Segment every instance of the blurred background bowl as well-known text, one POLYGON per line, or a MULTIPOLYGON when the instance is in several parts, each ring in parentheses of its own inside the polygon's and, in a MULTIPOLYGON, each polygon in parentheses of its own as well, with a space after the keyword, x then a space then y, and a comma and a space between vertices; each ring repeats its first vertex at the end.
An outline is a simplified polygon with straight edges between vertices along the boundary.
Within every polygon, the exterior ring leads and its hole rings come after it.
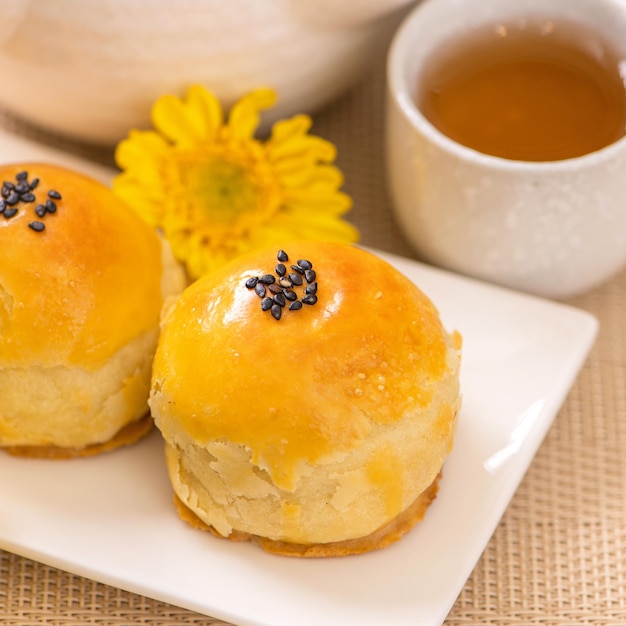
POLYGON ((408 6, 416 0, 198 0, 0 0, 0 74, 3 84, 0 94, 0 106, 15 115, 42 128, 85 142, 112 145, 125 136, 130 128, 148 128, 151 104, 165 92, 181 96, 191 84, 200 83, 216 94, 226 108, 251 89, 263 86, 276 89, 280 100, 264 119, 266 126, 279 118, 298 113, 313 113, 353 85, 385 47, 408 6))

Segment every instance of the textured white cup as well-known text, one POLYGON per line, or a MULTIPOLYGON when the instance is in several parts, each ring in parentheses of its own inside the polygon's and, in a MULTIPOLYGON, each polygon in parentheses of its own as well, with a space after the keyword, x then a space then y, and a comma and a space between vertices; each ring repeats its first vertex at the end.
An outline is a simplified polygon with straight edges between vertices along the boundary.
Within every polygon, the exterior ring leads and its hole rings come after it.
POLYGON ((626 137, 599 151, 576 158, 551 162, 521 162, 489 156, 463 146, 443 135, 420 113, 413 99, 425 59, 441 44, 485 24, 492 24, 526 15, 574 21, 598 32, 626 56, 626 2, 617 0, 425 0, 409 14, 394 37, 388 56, 388 92, 386 128, 388 183, 397 220, 422 260, 471 276, 546 297, 564 299, 602 283, 626 265, 626 137))

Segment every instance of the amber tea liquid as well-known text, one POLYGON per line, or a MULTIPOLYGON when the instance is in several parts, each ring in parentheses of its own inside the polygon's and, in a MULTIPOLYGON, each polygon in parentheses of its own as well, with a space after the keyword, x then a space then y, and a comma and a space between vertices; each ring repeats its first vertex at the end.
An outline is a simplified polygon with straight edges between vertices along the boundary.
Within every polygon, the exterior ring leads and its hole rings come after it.
POLYGON ((416 93, 417 104, 427 119, 443 133, 455 141, 484 153, 510 159, 529 161, 552 161, 580 156, 612 144, 626 133, 626 64, 621 55, 598 36, 577 25, 555 21, 521 21, 491 25, 473 33, 462 40, 451 42, 434 53, 425 65, 416 93))

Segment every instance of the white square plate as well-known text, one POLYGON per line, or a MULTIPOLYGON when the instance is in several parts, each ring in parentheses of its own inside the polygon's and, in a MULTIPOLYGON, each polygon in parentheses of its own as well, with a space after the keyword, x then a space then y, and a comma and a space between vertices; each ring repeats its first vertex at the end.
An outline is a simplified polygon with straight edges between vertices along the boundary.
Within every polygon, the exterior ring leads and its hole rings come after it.
POLYGON ((424 518, 403 540, 382 551, 340 559, 300 560, 269 555, 254 545, 232 543, 189 528, 175 514, 158 432, 134 446, 94 458, 60 462, 19 459, 0 453, 0 547, 73 573, 244 626, 410 626, 440 626, 471 572, 544 437, 586 357, 597 332, 596 318, 570 307, 497 288, 379 252, 414 281, 434 300, 448 329, 457 328, 464 336, 462 377, 463 403, 455 447, 445 466, 439 494, 424 518))

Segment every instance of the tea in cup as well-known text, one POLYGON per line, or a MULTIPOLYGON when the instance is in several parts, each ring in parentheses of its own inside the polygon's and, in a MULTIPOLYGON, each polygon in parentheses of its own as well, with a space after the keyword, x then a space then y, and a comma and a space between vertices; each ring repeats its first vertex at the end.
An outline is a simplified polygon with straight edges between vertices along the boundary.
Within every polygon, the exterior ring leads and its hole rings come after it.
POLYGON ((389 186, 397 219, 421 258, 436 265, 524 291, 555 298, 567 298, 603 282, 626 264, 626 4, 613 0, 426 0, 407 17, 394 38, 388 57, 387 156, 389 186))

